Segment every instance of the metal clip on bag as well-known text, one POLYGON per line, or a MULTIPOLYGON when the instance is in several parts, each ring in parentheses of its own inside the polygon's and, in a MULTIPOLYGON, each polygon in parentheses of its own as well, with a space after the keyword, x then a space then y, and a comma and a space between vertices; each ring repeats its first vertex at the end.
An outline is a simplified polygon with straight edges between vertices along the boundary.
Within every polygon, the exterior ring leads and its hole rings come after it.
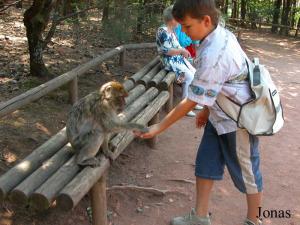
POLYGON ((217 103, 224 112, 237 123, 238 127, 247 129, 250 134, 255 135, 272 135, 278 132, 283 127, 284 121, 283 112, 281 103, 279 93, 268 71, 264 66, 259 64, 259 59, 255 58, 253 63, 247 61, 248 71, 248 76, 253 97, 250 101, 242 105, 238 104, 222 94, 218 94, 217 103))

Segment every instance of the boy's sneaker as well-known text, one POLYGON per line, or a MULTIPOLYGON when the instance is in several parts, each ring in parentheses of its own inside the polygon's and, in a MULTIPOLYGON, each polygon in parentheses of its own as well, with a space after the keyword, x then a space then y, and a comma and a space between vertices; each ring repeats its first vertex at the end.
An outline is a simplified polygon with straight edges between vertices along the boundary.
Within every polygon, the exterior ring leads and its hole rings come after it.
POLYGON ((198 217, 195 213, 194 209, 192 209, 192 211, 187 215, 180 217, 176 217, 171 220, 170 224, 173 225, 211 225, 210 217, 209 216, 205 217, 198 217))
POLYGON ((186 115, 189 117, 195 117, 197 115, 192 111, 188 112, 186 115))
POLYGON ((202 110, 203 108, 203 107, 197 104, 194 108, 196 110, 202 110))
MULTIPOLYGON (((245 220, 243 225, 256 225, 256 224, 248 219, 245 220)), ((258 222, 258 225, 262 225, 262 221, 260 219, 258 222)))

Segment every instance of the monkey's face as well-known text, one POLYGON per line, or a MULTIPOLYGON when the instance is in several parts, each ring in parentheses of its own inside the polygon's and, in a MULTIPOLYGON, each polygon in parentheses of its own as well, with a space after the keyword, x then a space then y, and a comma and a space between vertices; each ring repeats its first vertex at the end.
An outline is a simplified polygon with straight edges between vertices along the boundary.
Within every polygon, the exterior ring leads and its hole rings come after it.
POLYGON ((122 112, 124 110, 126 102, 125 103, 125 98, 129 95, 123 86, 123 85, 118 82, 110 82, 103 85, 105 98, 109 103, 112 108, 118 113, 122 112))

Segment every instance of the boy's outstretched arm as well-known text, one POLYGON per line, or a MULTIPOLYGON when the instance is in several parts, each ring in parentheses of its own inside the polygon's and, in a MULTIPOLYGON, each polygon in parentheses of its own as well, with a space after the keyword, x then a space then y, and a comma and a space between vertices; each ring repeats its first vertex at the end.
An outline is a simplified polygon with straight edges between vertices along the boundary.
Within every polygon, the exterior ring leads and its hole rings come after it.
POLYGON ((184 116, 195 107, 197 103, 186 98, 180 102, 161 122, 157 124, 155 124, 149 127, 149 132, 140 134, 136 133, 139 137, 147 139, 150 138, 152 138, 165 130, 169 127, 174 123, 180 119, 184 116))

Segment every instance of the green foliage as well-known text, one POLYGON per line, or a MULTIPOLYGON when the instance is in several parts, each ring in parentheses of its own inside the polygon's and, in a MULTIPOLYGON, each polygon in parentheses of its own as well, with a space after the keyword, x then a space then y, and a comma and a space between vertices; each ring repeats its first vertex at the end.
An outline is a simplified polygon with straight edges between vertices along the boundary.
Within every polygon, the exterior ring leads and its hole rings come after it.
POLYGON ((255 20, 261 20, 270 21, 274 13, 273 1, 269 0, 249 0, 251 1, 247 1, 248 7, 248 15, 247 13, 248 19, 255 20))
POLYGON ((161 10, 157 10, 157 5, 144 6, 133 2, 132 4, 128 4, 123 8, 114 7, 114 8, 110 10, 109 20, 103 22, 103 26, 104 36, 111 39, 114 41, 127 42, 134 39, 139 35, 154 35, 154 31, 161 23, 161 10), (139 29, 141 29, 139 33, 139 29))

